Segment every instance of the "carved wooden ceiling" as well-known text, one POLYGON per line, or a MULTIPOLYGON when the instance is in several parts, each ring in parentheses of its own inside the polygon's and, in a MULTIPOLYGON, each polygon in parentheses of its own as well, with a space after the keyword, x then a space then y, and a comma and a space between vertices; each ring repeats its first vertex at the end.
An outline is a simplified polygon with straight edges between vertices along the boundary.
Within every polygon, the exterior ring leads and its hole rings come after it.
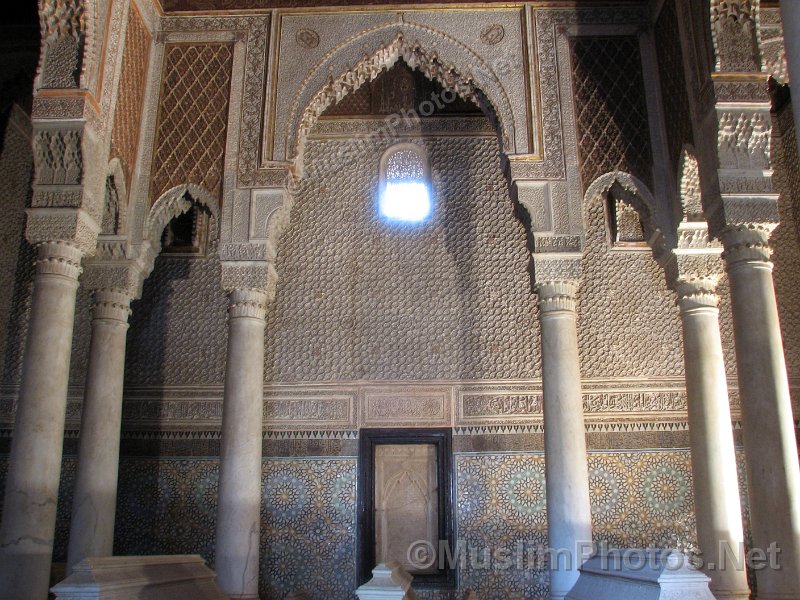
MULTIPOLYGON (((457 4, 466 4, 465 0, 409 0, 405 2, 387 2, 383 0, 236 0, 153 0, 161 5, 164 12, 209 11, 285 8, 327 7, 335 7, 339 8, 355 6, 398 6, 457 4)), ((538 0, 537 4, 569 5, 574 6, 587 5, 631 3, 636 4, 643 4, 646 0, 546 0, 538 0)), ((480 4, 513 4, 508 0, 481 0, 480 4)))

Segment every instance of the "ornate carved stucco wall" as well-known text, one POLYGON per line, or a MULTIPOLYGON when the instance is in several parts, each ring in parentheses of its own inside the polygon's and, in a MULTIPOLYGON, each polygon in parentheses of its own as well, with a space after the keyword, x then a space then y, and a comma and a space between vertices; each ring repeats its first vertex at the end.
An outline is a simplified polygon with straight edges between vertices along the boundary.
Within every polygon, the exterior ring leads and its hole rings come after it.
POLYGON ((401 227, 380 221, 376 208, 380 156, 391 143, 368 140, 317 139, 308 142, 305 162, 307 171, 296 197, 290 227, 281 241, 277 266, 281 279, 267 329, 267 381, 494 379, 528 379, 540 374, 536 314, 530 290, 524 226, 515 218, 507 183, 502 175, 498 145, 493 137, 404 137, 424 149, 430 157, 435 205, 432 221, 418 227, 401 227))
MULTIPOLYGON (((528 274, 527 239, 508 195, 497 143, 486 124, 460 124, 445 133, 407 134, 430 151, 438 206, 435 220, 421 232, 391 231, 374 216, 378 158, 386 142, 354 145, 343 139, 366 133, 364 123, 321 121, 306 146, 305 177, 296 195, 291 224, 280 243, 278 266, 281 278, 267 327, 264 488, 262 591, 273 595, 306 588, 315 599, 348 598, 354 588, 355 440, 359 426, 414 425, 426 418, 454 429, 457 535, 481 548, 501 546, 509 535, 545 542, 543 467, 542 447, 538 322, 528 274)), ((585 233, 584 278, 580 293, 579 329, 587 422, 595 532, 617 543, 629 545, 662 544, 674 536, 689 542, 693 527, 680 328, 675 301, 649 251, 624 251, 607 247, 602 206, 567 203, 582 187, 574 184, 577 145, 569 104, 569 48, 563 31, 587 24, 615 26, 616 11, 526 10, 538 45, 545 160, 527 163, 532 178, 551 180, 555 232, 585 233)), ((220 263, 213 249, 207 258, 160 257, 131 318, 116 553, 196 552, 212 560, 226 329, 226 298, 220 287, 220 263)), ((255 176, 268 28, 259 16, 230 18, 165 18, 161 25, 174 34, 205 29, 251 30, 247 45, 246 97, 240 140, 239 185, 265 183, 255 176)), ((800 198, 797 176, 783 187, 782 225, 775 234, 776 284, 790 376, 800 368, 797 238, 789 198, 800 198)), ((10 422, 25 333, 31 254, 23 243, 15 270, 1 270, 0 309, 10 296, 12 309, 3 323, 3 424, 10 422)), ((482 598, 541 597, 547 583, 543 570, 468 568, 462 572, 462 587, 473 587, 482 598)), ((89 296, 81 289, 77 306, 68 425, 77 429, 89 341, 89 296)), ((75 449, 74 430, 66 439, 55 558, 64 560, 75 449)), ((722 329, 728 375, 736 381, 727 281, 720 284, 722 329)), ((3 261, 18 247, 23 225, 21 205, 0 223, 3 261)), ((9 167, 16 177, 3 183, 14 199, 27 157, 22 151, 9 167)), ((217 127, 212 163, 221 170, 224 136, 217 127)), ((181 169, 164 169, 164 182, 185 183, 181 169)), ((641 21, 640 9, 632 8, 629 21, 641 21)), ((297 37, 287 36, 282 43, 297 47, 297 37)))
POLYGON ((33 267, 33 254, 23 236, 25 209, 29 205, 32 194, 30 184, 33 171, 30 118, 15 104, 2 117, 2 144, 0 154, 0 171, 3 175, 2 190, 3 217, 0 221, 0 361, 0 384, 7 385, 15 383, 19 377, 21 365, 20 353, 25 337, 27 318, 29 287, 31 283, 33 267))

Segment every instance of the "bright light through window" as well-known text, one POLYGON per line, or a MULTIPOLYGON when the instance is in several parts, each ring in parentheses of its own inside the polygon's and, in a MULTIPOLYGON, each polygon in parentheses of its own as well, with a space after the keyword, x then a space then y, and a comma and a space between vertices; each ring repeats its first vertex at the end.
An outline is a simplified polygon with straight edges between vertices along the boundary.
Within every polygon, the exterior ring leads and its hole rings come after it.
POLYGON ((431 213, 431 201, 428 186, 420 181, 407 180, 403 181, 390 181, 386 183, 379 202, 380 213, 382 217, 389 220, 410 223, 419 223, 427 219, 431 213))
POLYGON ((426 158, 421 148, 412 144, 397 144, 387 151, 381 161, 381 187, 378 205, 380 216, 387 221, 409 224, 418 224, 427 220, 433 212, 431 189, 429 183, 429 175, 426 158))

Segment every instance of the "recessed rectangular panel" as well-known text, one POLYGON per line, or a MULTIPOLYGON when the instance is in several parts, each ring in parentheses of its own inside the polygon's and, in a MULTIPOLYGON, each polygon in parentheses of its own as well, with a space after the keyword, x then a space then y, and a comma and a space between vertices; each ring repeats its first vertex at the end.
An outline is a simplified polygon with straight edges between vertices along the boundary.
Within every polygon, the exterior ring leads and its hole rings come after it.
POLYGON ((435 444, 385 444, 375 447, 375 502, 374 506, 376 563, 386 563, 391 560, 397 561, 411 574, 436 573, 436 559, 435 550, 438 546, 438 499, 437 450, 435 444))

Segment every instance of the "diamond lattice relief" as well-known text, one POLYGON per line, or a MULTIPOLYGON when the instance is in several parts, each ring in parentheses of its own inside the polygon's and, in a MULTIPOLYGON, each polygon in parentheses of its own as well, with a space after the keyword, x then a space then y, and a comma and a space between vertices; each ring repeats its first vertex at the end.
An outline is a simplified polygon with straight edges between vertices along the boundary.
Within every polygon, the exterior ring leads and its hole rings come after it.
POLYGON ((690 113, 683 66, 683 61, 675 0, 668 0, 663 7, 656 24, 656 45, 659 67, 659 72, 666 124, 670 125, 666 129, 669 154, 672 164, 673 172, 677 172, 682 148, 685 143, 693 143, 690 113))
POLYGON ((610 36, 606 37, 578 37, 573 40, 572 47, 574 91, 581 176, 585 190, 598 176, 613 170, 621 170, 632 174, 651 186, 651 157, 649 128, 638 40, 632 36, 610 36))
POLYGON ((131 5, 127 30, 119 90, 112 133, 112 155, 121 159, 127 180, 129 183, 136 158, 147 69, 149 57, 150 35, 138 11, 131 5))
POLYGON ((229 96, 233 54, 232 46, 225 44, 176 45, 166 46, 151 189, 151 201, 155 201, 159 196, 172 187, 186 183, 199 184, 219 198, 223 173, 229 96))

